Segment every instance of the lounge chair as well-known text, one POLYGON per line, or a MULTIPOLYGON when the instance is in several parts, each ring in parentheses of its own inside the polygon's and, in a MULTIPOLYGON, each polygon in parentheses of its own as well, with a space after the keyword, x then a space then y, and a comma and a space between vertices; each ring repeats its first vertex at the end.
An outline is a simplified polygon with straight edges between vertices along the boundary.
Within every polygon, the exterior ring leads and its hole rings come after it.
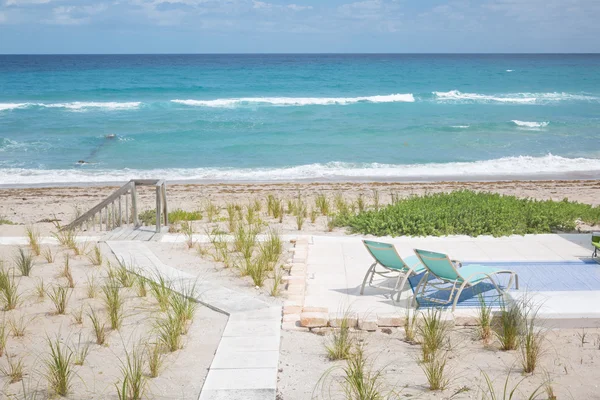
POLYGON ((394 300, 393 295, 397 292, 397 301, 407 281, 410 276, 417 275, 426 271, 424 267, 416 256, 411 256, 404 259, 401 258, 392 244, 363 240, 363 243, 375 261, 368 269, 363 281, 360 294, 363 295, 365 286, 368 282, 369 286, 391 290, 389 287, 380 286, 376 286, 372 284, 373 279, 376 274, 386 278, 397 278, 396 283, 393 289, 392 300, 394 300), (382 270, 377 270, 378 265, 384 268, 382 270))
POLYGON ((452 260, 445 254, 430 251, 414 249, 415 253, 427 270, 427 274, 421 281, 415 292, 415 300, 420 290, 423 294, 428 284, 439 290, 449 290, 450 294, 447 301, 433 298, 426 298, 427 300, 435 303, 446 304, 450 303, 454 296, 452 311, 454 311, 463 290, 467 287, 473 287, 486 280, 490 281, 502 297, 505 294, 515 281, 515 288, 518 289, 518 276, 514 271, 506 270, 475 264, 468 265, 463 267, 459 262, 452 260), (510 274, 510 280, 505 290, 501 288, 493 276, 498 274, 510 274), (437 286, 433 283, 428 283, 430 274, 441 280, 445 284, 453 284, 450 288, 437 286))

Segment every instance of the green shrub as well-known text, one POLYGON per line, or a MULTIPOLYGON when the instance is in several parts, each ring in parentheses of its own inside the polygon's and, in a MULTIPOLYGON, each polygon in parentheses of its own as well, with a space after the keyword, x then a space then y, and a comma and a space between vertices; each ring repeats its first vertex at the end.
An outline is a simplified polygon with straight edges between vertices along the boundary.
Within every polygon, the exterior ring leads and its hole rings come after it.
POLYGON ((335 217, 335 226, 348 226, 352 232, 380 236, 426 236, 463 235, 476 236, 483 235, 504 236, 515 234, 530 234, 549 233, 559 231, 575 231, 578 219, 590 225, 600 222, 600 208, 565 200, 559 202, 550 200, 541 201, 491 193, 462 190, 449 193, 438 193, 399 199, 395 203, 382 208, 378 211, 366 211, 354 214, 342 209, 335 217))
MULTIPOLYGON (((203 219, 200 211, 187 211, 180 209, 176 209, 168 213, 169 224, 172 224, 183 221, 191 221, 203 219)), ((146 210, 140 213, 138 217, 140 221, 145 225, 156 225, 156 208, 151 210, 146 210)))

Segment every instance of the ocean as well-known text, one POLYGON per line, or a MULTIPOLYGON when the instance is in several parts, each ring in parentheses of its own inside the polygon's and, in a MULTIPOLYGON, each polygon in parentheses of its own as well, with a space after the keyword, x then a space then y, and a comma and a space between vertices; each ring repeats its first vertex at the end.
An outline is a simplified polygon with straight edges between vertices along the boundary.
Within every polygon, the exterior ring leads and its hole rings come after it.
POLYGON ((407 55, 401 54, 291 55, 130 55, 0 56, 0 184, 19 185, 123 181, 133 178, 162 178, 172 181, 203 181, 396 180, 413 181, 446 180, 543 179, 600 178, 600 55, 407 55))

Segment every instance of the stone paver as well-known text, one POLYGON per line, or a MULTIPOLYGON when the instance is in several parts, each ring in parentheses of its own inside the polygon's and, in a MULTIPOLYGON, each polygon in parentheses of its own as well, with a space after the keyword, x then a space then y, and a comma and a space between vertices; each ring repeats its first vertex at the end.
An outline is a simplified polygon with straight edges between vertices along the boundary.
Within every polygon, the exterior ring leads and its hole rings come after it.
POLYGON ((133 272, 154 280, 161 276, 168 280, 176 291, 188 295, 192 293, 196 300, 215 310, 230 315, 227 324, 203 386, 199 400, 234 400, 275 399, 279 356, 281 320, 282 311, 281 307, 275 307, 253 297, 213 283, 202 281, 194 276, 163 264, 144 243, 135 241, 106 241, 117 258, 123 260, 128 267, 135 268, 133 272))

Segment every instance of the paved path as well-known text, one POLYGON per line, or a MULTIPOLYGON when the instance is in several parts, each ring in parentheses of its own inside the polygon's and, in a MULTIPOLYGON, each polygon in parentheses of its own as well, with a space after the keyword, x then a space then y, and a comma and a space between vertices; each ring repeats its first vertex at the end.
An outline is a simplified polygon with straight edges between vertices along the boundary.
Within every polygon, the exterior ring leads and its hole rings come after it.
POLYGON ((199 302, 215 310, 230 316, 200 395, 200 400, 275 400, 279 354, 281 317, 281 307, 275 307, 252 297, 209 282, 199 281, 194 276, 163 264, 144 243, 132 241, 106 241, 108 245, 116 257, 137 268, 135 272, 149 279, 155 279, 159 274, 168 279, 180 293, 189 293, 192 286, 199 302))

